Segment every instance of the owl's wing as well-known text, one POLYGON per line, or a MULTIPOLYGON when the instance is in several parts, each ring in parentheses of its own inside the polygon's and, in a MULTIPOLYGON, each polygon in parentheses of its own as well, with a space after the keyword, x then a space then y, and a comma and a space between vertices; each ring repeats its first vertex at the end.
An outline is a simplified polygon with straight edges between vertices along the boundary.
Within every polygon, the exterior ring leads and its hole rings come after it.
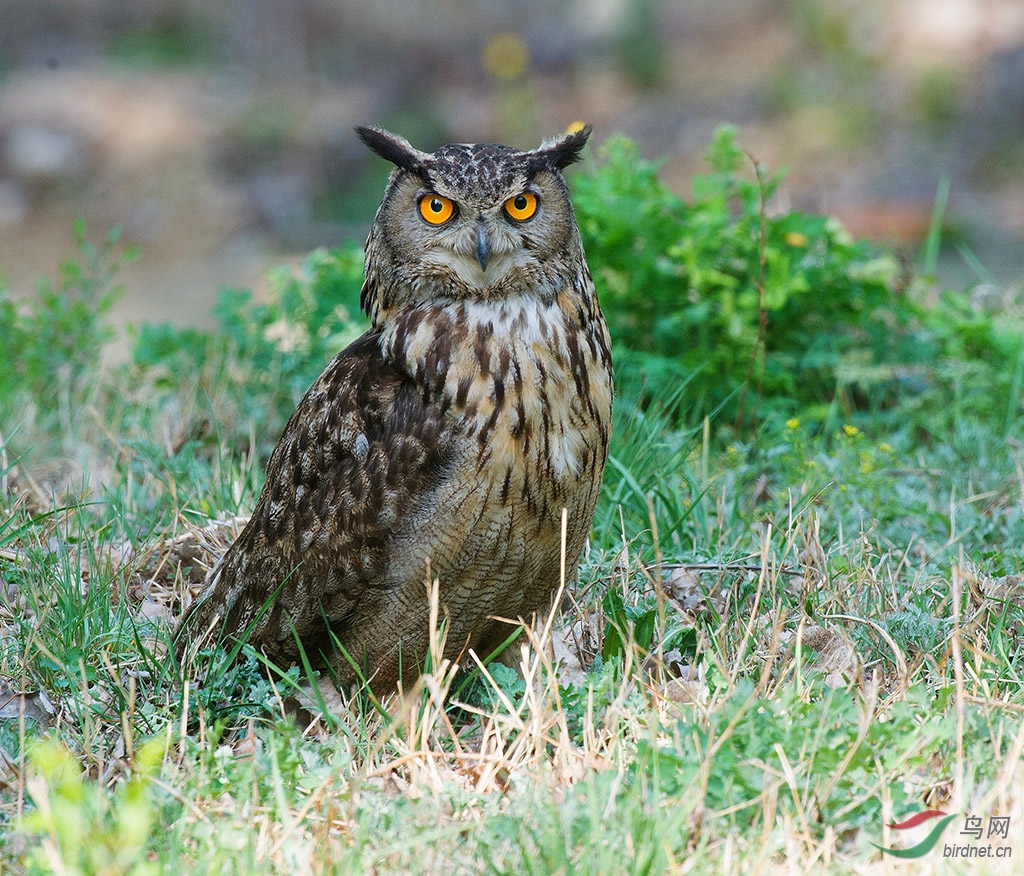
POLYGON ((305 394, 287 424, 268 464, 265 486, 250 521, 211 574, 205 589, 189 608, 176 634, 179 656, 193 644, 218 636, 247 640, 274 660, 292 662, 298 658, 298 639, 306 650, 329 649, 329 629, 343 624, 370 588, 382 588, 388 542, 406 512, 435 486, 450 457, 441 412, 428 404, 407 375, 381 356, 378 331, 371 331, 339 353, 305 394))

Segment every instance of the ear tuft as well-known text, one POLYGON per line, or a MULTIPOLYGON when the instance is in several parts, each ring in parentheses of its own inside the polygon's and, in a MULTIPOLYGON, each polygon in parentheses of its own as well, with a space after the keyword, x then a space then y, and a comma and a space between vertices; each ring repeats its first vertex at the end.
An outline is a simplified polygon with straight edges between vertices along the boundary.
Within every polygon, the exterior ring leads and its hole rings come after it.
POLYGON ((592 126, 588 124, 580 127, 555 140, 545 142, 537 149, 530 153, 530 164, 533 174, 542 170, 561 170, 579 160, 581 152, 592 132, 592 126))
POLYGON ((360 126, 355 129, 357 134, 364 144, 376 154, 400 168, 420 176, 425 176, 427 155, 417 150, 406 140, 381 128, 370 126, 360 126))

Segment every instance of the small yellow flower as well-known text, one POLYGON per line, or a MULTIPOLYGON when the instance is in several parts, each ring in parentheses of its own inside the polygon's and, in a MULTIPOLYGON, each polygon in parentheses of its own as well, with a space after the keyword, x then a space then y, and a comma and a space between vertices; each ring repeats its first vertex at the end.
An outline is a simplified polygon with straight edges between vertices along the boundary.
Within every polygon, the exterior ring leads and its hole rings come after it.
POLYGON ((807 236, 798 232, 788 232, 784 238, 785 242, 791 246, 798 247, 805 247, 808 242, 807 236))
POLYGON ((492 74, 499 78, 506 79, 514 79, 525 73, 530 61, 528 48, 522 38, 514 33, 507 32, 498 34, 491 38, 483 48, 482 59, 484 67, 492 74))
POLYGON ((856 427, 848 424, 844 424, 843 429, 844 432, 847 436, 852 437, 860 434, 860 430, 856 427))
POLYGON ((799 428, 800 422, 799 418, 794 417, 786 421, 785 426, 791 430, 795 430, 799 428))
POLYGON ((879 450, 884 453, 890 453, 894 450, 889 444, 885 442, 881 442, 878 446, 879 450))

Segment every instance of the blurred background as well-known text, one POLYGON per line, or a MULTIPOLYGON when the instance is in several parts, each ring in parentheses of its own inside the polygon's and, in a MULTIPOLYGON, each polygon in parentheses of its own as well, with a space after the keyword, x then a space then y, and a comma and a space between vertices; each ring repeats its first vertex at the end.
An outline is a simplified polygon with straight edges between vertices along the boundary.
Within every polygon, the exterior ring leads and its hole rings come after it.
POLYGON ((1024 3, 1019 0, 447 0, 427 4, 404 0, 0 0, 0 274, 8 291, 22 295, 72 253, 74 218, 84 217, 94 240, 117 224, 142 255, 123 270, 126 293, 115 311, 118 322, 151 320, 206 326, 218 287, 260 288, 267 268, 296 259, 311 248, 365 236, 389 170, 353 136, 354 124, 381 123, 428 150, 447 141, 500 141, 526 148, 582 119, 595 124, 594 144, 617 132, 637 139, 646 157, 664 157, 663 178, 684 195, 719 124, 735 123, 743 146, 770 168, 788 168, 779 206, 836 214, 853 233, 895 246, 913 257, 920 249, 938 193, 949 187, 939 270, 943 284, 955 289, 988 283, 1019 288, 1024 281, 1024 3))

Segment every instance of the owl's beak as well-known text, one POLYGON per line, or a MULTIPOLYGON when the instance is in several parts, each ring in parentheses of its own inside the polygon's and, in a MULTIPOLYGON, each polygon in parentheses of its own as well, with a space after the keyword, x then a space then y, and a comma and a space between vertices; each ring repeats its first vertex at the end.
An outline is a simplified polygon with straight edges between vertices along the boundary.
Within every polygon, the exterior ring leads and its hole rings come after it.
POLYGON ((478 261, 483 271, 486 271, 492 253, 491 246, 484 223, 481 221, 478 225, 475 253, 478 261))

